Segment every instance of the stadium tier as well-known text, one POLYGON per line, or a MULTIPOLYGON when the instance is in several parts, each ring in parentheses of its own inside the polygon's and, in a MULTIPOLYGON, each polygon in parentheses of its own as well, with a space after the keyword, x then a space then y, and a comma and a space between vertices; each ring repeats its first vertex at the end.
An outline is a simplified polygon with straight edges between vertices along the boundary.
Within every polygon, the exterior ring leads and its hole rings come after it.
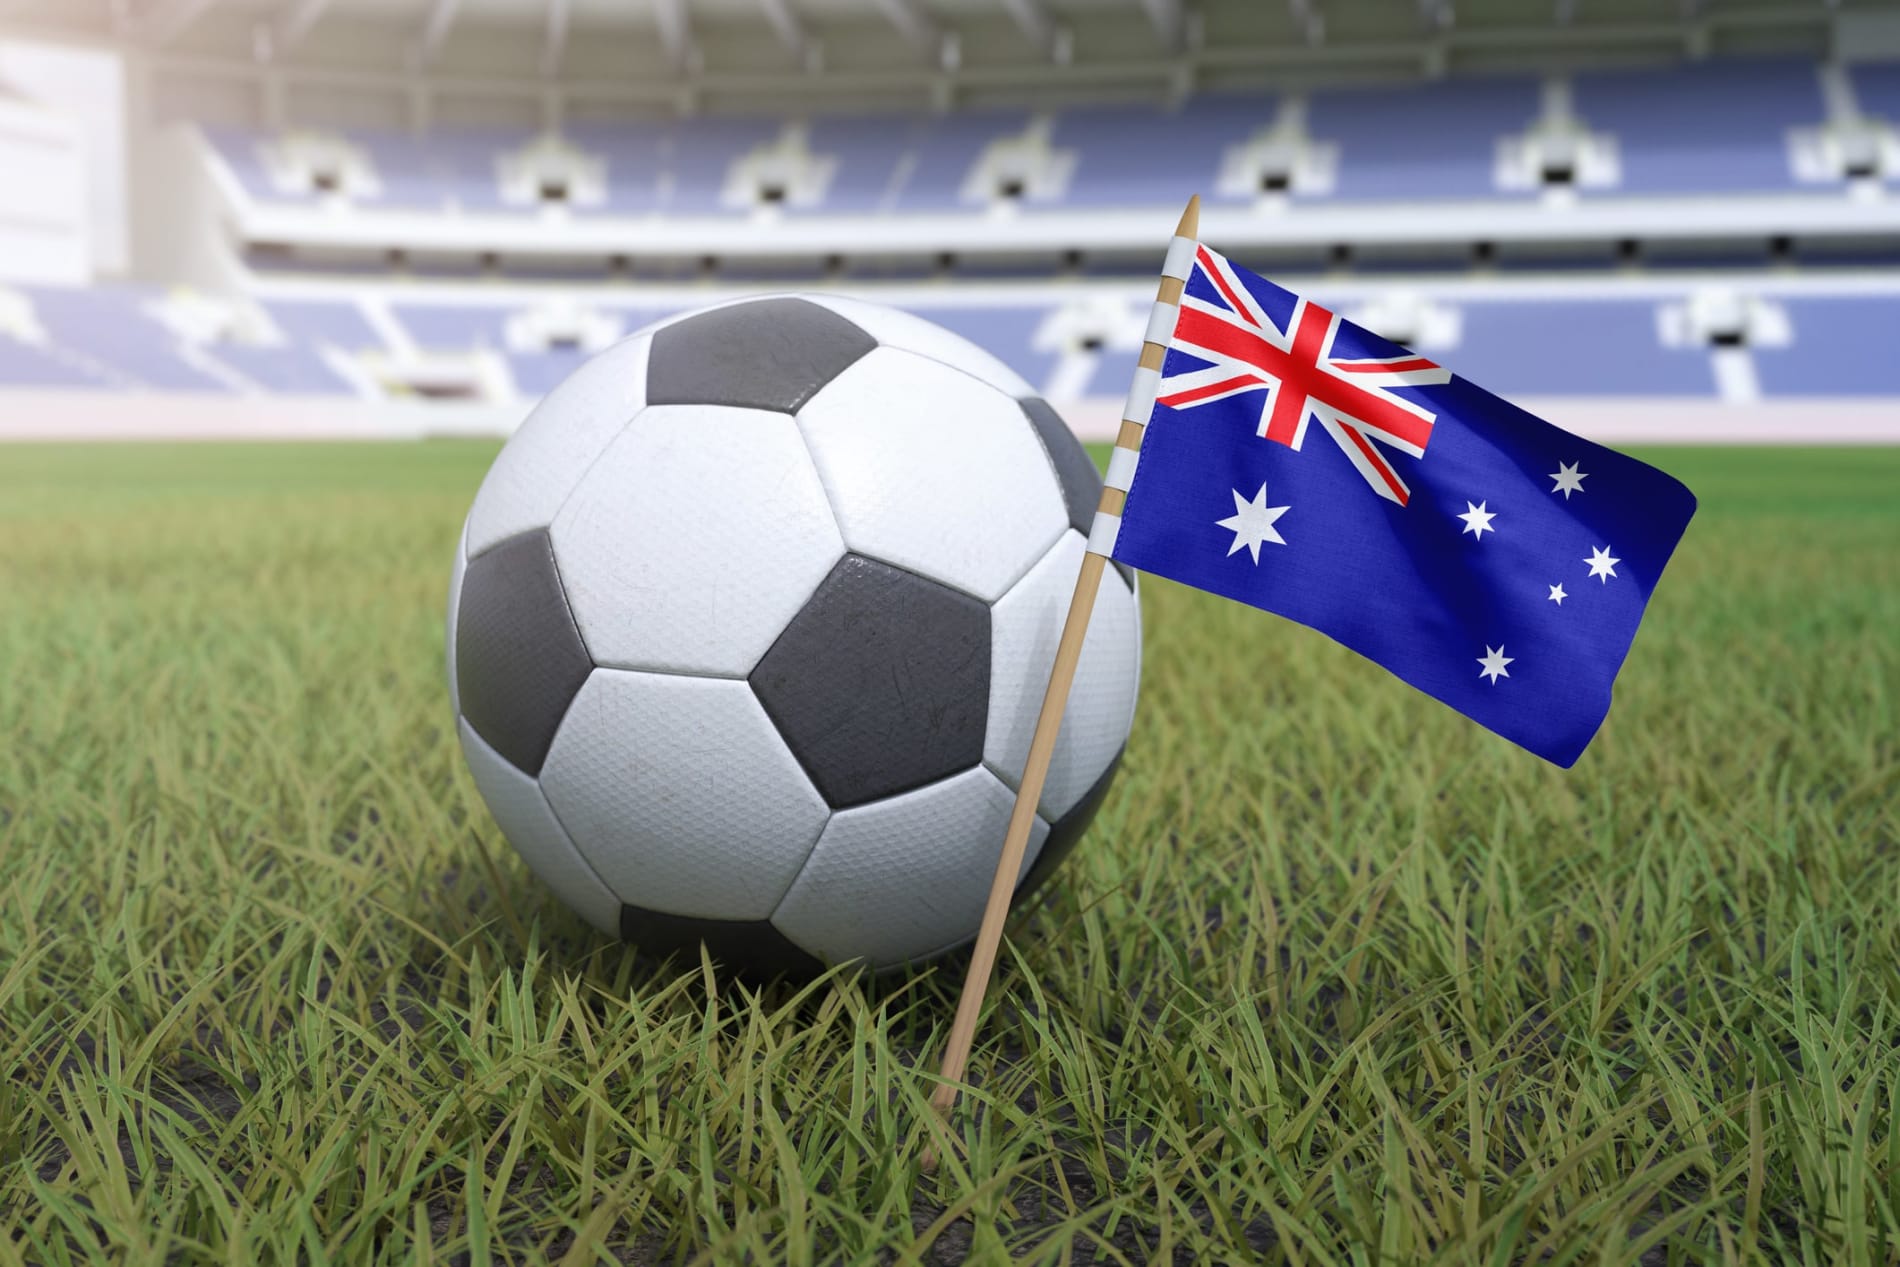
POLYGON ((180 232, 165 243, 178 266, 142 273, 192 285, 0 286, 0 387, 394 402, 445 400, 479 405, 502 427, 600 348, 656 319, 745 292, 837 290, 907 308, 990 350, 1091 435, 1113 423, 1140 340, 1164 234, 1186 192, 1203 196, 1202 234, 1238 260, 1509 397, 1747 406, 1836 398, 1855 411, 1900 399, 1900 362, 1884 353, 1900 330, 1900 63, 1823 60, 1801 56, 1712 56, 1648 65, 1526 60, 1516 71, 1301 79, 1138 100, 946 106, 943 110, 787 109, 773 115, 690 111, 614 121, 553 110, 547 126, 350 126, 242 126, 186 115, 176 134, 180 232))
MULTIPOLYGON (((332 297, 269 295, 231 305, 132 285, 78 289, 31 287, 11 293, 32 319, 0 332, 0 381, 13 386, 292 395, 447 395, 513 399, 540 396, 598 348, 650 322, 719 297, 715 294, 575 304, 557 299, 472 298, 391 286, 366 296, 339 291, 332 297)), ((1475 288, 1458 280, 1387 292, 1319 284, 1312 293, 1354 319, 1403 340, 1503 395, 1732 399, 1900 396, 1900 363, 1889 352, 1900 323, 1900 285, 1828 291, 1826 281, 1784 281, 1747 294, 1721 287, 1668 289, 1652 283, 1633 296, 1606 285, 1585 286, 1569 297, 1515 297, 1508 287, 1475 288)), ((912 287, 881 296, 980 344, 1053 400, 1120 397, 1138 349, 1146 307, 1128 289, 1045 292, 1021 286, 989 297, 912 287)))
POLYGON ((1025 213, 1171 205, 1182 189, 1200 189, 1212 204, 1242 205, 1283 195, 1297 201, 1409 202, 1527 197, 1556 188, 1583 196, 1769 193, 1839 189, 1858 177, 1893 183, 1900 169, 1801 157, 1805 136, 1862 120, 1882 129, 1900 114, 1900 71, 1888 64, 1835 73, 1810 61, 1753 58, 1645 69, 1592 70, 1568 76, 1474 76, 1400 85, 1323 88, 1300 94, 1201 94, 1172 109, 1149 105, 1072 106, 1045 111, 997 110, 910 117, 694 118, 570 126, 558 137, 527 132, 438 130, 427 137, 347 129, 294 143, 277 134, 224 126, 206 130, 214 149, 243 193, 259 203, 305 204, 325 191, 366 209, 529 213, 556 202, 579 216, 731 216, 773 206, 798 215, 961 211, 1006 204, 1025 213))

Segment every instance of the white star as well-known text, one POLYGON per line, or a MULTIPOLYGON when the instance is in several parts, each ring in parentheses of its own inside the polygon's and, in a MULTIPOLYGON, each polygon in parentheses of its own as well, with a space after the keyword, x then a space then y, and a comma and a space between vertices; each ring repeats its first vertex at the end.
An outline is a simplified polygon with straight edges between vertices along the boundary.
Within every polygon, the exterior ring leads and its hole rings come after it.
POLYGON ((1560 583, 1548 587, 1549 591, 1548 597, 1550 601, 1556 602, 1560 607, 1562 602, 1567 595, 1560 583))
POLYGON ((1462 531, 1473 533, 1480 541, 1485 530, 1496 531, 1489 522, 1496 517, 1496 512, 1487 512, 1485 508, 1488 503, 1482 502, 1475 506, 1467 500, 1468 511, 1456 517, 1464 521, 1467 527, 1462 531))
POLYGON ((1593 547, 1593 554, 1591 558, 1584 560, 1588 565, 1590 570, 1589 575, 1597 577, 1603 584, 1607 584, 1607 579, 1616 576, 1613 565, 1622 560, 1609 555, 1607 547, 1593 547))
POLYGON ((1505 666, 1515 661, 1515 657, 1504 657, 1502 645, 1493 650, 1487 644, 1487 655, 1478 661, 1482 666, 1480 673, 1480 678, 1488 678, 1493 686, 1499 677, 1506 677, 1510 676, 1505 666))
POLYGON ((1230 529, 1236 536, 1228 552, 1230 556, 1244 548, 1250 550, 1254 564, 1258 564, 1261 543, 1287 544, 1273 525, 1276 520, 1289 510, 1291 506, 1267 507, 1264 482, 1251 501, 1242 498, 1238 490, 1232 490, 1236 514, 1218 522, 1218 526, 1230 529))
POLYGON ((1578 471, 1578 463, 1560 464, 1560 470, 1548 476, 1556 481, 1552 493, 1562 492, 1567 500, 1573 491, 1583 491, 1581 481, 1589 475, 1578 471))

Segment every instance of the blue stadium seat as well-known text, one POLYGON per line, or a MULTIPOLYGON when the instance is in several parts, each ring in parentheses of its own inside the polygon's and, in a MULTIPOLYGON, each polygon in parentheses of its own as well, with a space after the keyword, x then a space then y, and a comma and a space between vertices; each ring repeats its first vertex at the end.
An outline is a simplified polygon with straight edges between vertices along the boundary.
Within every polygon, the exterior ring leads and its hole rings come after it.
POLYGON ((1895 128, 1900 128, 1900 62, 1856 64, 1849 71, 1861 113, 1866 116, 1883 119, 1895 128))
POLYGON ((222 343, 213 350, 218 359, 262 388, 275 394, 318 395, 338 395, 351 393, 350 385, 333 372, 312 346, 296 344, 282 347, 262 347, 222 343))
POLYGON ((505 346, 504 331, 509 308, 485 306, 464 306, 438 303, 406 302, 391 306, 395 317, 420 347, 427 349, 460 350, 486 347, 498 350, 505 346))
POLYGON ((1816 67, 1810 61, 1771 59, 1729 59, 1667 68, 1579 73, 1573 80, 1574 107, 1581 120, 1592 129, 1614 134, 1620 155, 1623 191, 1634 193, 1744 193, 1796 189, 1787 149, 1788 129, 1820 125, 1826 117, 1816 67))
POLYGON ((254 130, 216 125, 205 125, 202 130, 205 139, 229 169, 245 193, 255 200, 278 202, 315 202, 315 191, 282 192, 274 187, 260 153, 260 145, 264 138, 254 130))
POLYGON ((849 213, 856 214, 889 210, 903 160, 915 144, 925 124, 920 120, 901 116, 877 118, 835 116, 813 118, 809 124, 809 148, 814 155, 833 159, 837 163, 821 207, 788 209, 801 214, 849 213))
POLYGON ((1527 76, 1463 78, 1396 87, 1328 89, 1310 94, 1307 110, 1307 130, 1314 140, 1339 146, 1337 181, 1332 198, 1359 200, 1472 199, 1507 196, 1496 190, 1494 178, 1497 140, 1527 128, 1539 111, 1539 82, 1527 76))
POLYGON ((1076 150, 1076 162, 1065 204, 1076 207, 1176 206, 1191 192, 1201 191, 1206 201, 1229 201, 1215 189, 1226 148, 1241 144, 1273 122, 1279 99, 1264 95, 1198 97, 1174 113, 1149 106, 1106 106, 1066 110, 1057 116, 1052 131, 1052 146, 1076 150))
POLYGON ((1448 368, 1501 396, 1713 396, 1714 382, 1707 355, 1701 349, 1664 347, 1659 338, 1655 304, 1645 300, 1487 301, 1461 305, 1462 335, 1459 343, 1434 357, 1448 368))
POLYGON ((346 351, 353 351, 379 346, 381 340, 354 304, 341 301, 286 299, 263 300, 263 307, 289 341, 316 344, 328 344, 346 351))
POLYGON ((423 140, 403 133, 366 130, 352 130, 345 133, 345 138, 367 153, 378 179, 381 191, 373 197, 358 200, 363 206, 413 209, 444 209, 453 186, 449 168, 439 154, 453 145, 440 135, 423 140))
POLYGON ((153 291, 129 286, 105 288, 28 288, 37 315, 52 342, 82 352, 140 385, 163 390, 183 390, 222 393, 228 390, 223 384, 188 365, 175 354, 177 339, 161 324, 140 309, 153 295, 153 291))
POLYGON ((588 354, 577 348, 553 348, 541 352, 525 353, 511 353, 507 358, 518 392, 525 396, 540 396, 551 390, 588 359, 588 354))
MULTIPOLYGON (((1453 370, 1508 398, 1578 396, 1715 397, 1715 381, 1705 349, 1662 345, 1654 300, 1589 298, 1526 300, 1483 298, 1460 303, 1461 341, 1433 355, 1453 370)), ((89 289, 33 288, 27 291, 50 339, 42 348, 0 334, 0 386, 226 392, 231 389, 178 359, 174 337, 139 308, 152 294, 137 286, 107 285, 89 289)), ((1793 324, 1791 345, 1751 349, 1764 393, 1771 397, 1900 396, 1900 364, 1889 355, 1893 332, 1900 328, 1900 294, 1778 298, 1793 324)), ((207 352, 267 392, 290 395, 346 395, 353 387, 323 361, 323 347, 355 352, 384 345, 354 304, 345 300, 273 298, 262 302, 288 341, 278 348, 219 342, 207 352)), ((505 352, 504 325, 523 302, 498 299, 471 305, 440 300, 396 303, 393 312, 421 348, 453 353, 483 348, 505 355, 523 395, 541 395, 589 355, 577 347, 505 352)), ((1059 354, 1033 346, 1034 334, 1051 312, 1052 301, 1021 305, 912 302, 909 309, 991 351, 1040 391, 1049 383, 1059 354)), ((1118 398, 1126 389, 1134 353, 1107 347, 1094 365, 1084 394, 1118 398)), ((628 334, 672 313, 676 306, 609 304, 628 334)))
POLYGON ((621 215, 644 215, 659 208, 662 175, 673 142, 666 123, 639 121, 606 123, 589 121, 569 124, 565 131, 567 138, 589 154, 605 160, 606 199, 603 207, 577 210, 582 214, 621 215))
POLYGON ((533 140, 533 133, 522 129, 445 130, 427 142, 431 173, 457 205, 470 211, 487 212, 510 209, 502 198, 497 164, 502 155, 521 149, 533 140))
POLYGON ((740 118, 698 118, 679 121, 673 128, 669 167, 673 185, 662 209, 675 214, 694 215, 733 213, 736 209, 722 206, 721 197, 731 165, 755 148, 771 143, 779 134, 782 126, 775 120, 740 118))
POLYGON ((1793 331, 1789 347, 1759 347, 1753 352, 1758 378, 1764 394, 1771 397, 1900 396, 1900 364, 1894 357, 1895 334, 1900 331, 1900 295, 1789 298, 1779 301, 1786 311, 1793 331))
POLYGON ((953 211, 971 209, 960 198, 963 183, 986 147, 997 138, 1022 132, 1030 116, 1021 111, 984 111, 933 120, 921 133, 913 150, 914 162, 892 205, 901 210, 953 211))
POLYGON ((39 347, 0 333, 0 386, 35 388, 106 388, 121 386, 82 361, 63 355, 60 349, 39 347))

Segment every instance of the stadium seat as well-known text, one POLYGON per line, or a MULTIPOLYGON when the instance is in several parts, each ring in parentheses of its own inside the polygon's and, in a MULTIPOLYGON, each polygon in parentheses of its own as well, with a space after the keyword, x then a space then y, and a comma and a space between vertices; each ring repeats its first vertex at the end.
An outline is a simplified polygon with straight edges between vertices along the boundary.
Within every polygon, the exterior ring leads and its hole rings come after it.
POLYGON ((123 389, 131 385, 128 381, 110 373, 105 367, 70 354, 63 349, 26 342, 5 333, 0 333, 0 386, 27 388, 123 389))
POLYGON ((1538 109, 1538 82, 1527 76, 1462 78, 1393 88, 1345 88, 1316 91, 1307 98, 1307 129, 1314 139, 1338 145, 1336 183, 1330 197, 1346 200, 1476 199, 1499 196, 1494 179, 1497 141, 1506 134, 1519 132, 1531 122, 1538 109))
POLYGON ((1894 396, 1900 393, 1900 375, 1894 367, 1894 336, 1900 329, 1900 295, 1789 298, 1782 301, 1793 327, 1793 338, 1787 347, 1758 349, 1755 353, 1756 370, 1764 395, 1789 397, 1894 396))
POLYGON ((155 389, 220 393, 231 390, 226 384, 180 359, 177 340, 141 308, 154 294, 145 288, 123 286, 107 288, 29 288, 28 292, 51 345, 63 347, 110 368, 132 385, 155 389))
POLYGON ((926 123, 922 120, 902 116, 864 118, 847 116, 820 116, 808 122, 810 151, 835 163, 822 203, 812 208, 793 207, 787 209, 803 214, 857 214, 889 210, 893 202, 894 184, 926 123))
POLYGON ((1436 355, 1438 360, 1453 371, 1502 396, 1713 396, 1714 384, 1706 355, 1695 350, 1665 348, 1659 336, 1655 304, 1643 300, 1497 301, 1464 304, 1461 309, 1462 334, 1457 344, 1436 355))
POLYGON ((1272 123, 1278 100, 1272 96, 1251 95, 1197 98, 1179 111, 1164 111, 1148 105, 1102 107, 1066 110, 1057 115, 1052 140, 1056 146, 1073 149, 1078 156, 1068 189, 1067 205, 1079 207, 1170 206, 1180 200, 1180 190, 1206 190, 1211 201, 1218 196, 1215 187, 1225 149, 1246 142, 1258 130, 1272 123))
POLYGON ((961 197, 965 178, 991 141, 1020 133, 1029 123, 1029 114, 1018 111, 985 111, 933 120, 922 130, 911 153, 912 161, 906 178, 900 182, 891 204, 895 209, 943 211, 972 209, 961 197))
POLYGON ((1777 59, 1730 59, 1656 69, 1583 72, 1572 78, 1576 112, 1587 125, 1615 136, 1621 161, 1621 190, 1630 193, 1745 193, 1795 189, 1788 148, 1788 130, 1820 124, 1826 115, 1816 68, 1813 62, 1777 59))
POLYGON ((587 152, 601 158, 605 163, 606 199, 600 207, 577 209, 581 215, 644 215, 652 212, 660 206, 661 178, 673 140, 663 122, 632 121, 609 123, 587 121, 568 124, 565 133, 568 139, 587 152))
POLYGON ((678 121, 672 128, 668 167, 672 187, 661 203, 662 209, 677 215, 733 214, 743 209, 727 205, 723 199, 730 167, 751 150, 771 143, 779 134, 781 126, 776 120, 752 118, 702 118, 678 121))

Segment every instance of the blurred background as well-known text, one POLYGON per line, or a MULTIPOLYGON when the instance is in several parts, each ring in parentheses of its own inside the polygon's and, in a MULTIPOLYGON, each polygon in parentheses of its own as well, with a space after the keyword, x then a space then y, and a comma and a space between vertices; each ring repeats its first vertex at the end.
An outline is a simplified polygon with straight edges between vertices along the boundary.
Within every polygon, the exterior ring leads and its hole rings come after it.
POLYGON ((538 397, 593 351, 655 318, 741 292, 836 288, 911 309, 982 344, 1039 386, 1086 439, 1112 435, 1169 233, 1188 194, 1203 196, 1202 237, 1241 262, 1571 428, 1604 440, 1900 441, 1900 6, 1853 0, 0 0, 0 437, 507 434, 538 397))

